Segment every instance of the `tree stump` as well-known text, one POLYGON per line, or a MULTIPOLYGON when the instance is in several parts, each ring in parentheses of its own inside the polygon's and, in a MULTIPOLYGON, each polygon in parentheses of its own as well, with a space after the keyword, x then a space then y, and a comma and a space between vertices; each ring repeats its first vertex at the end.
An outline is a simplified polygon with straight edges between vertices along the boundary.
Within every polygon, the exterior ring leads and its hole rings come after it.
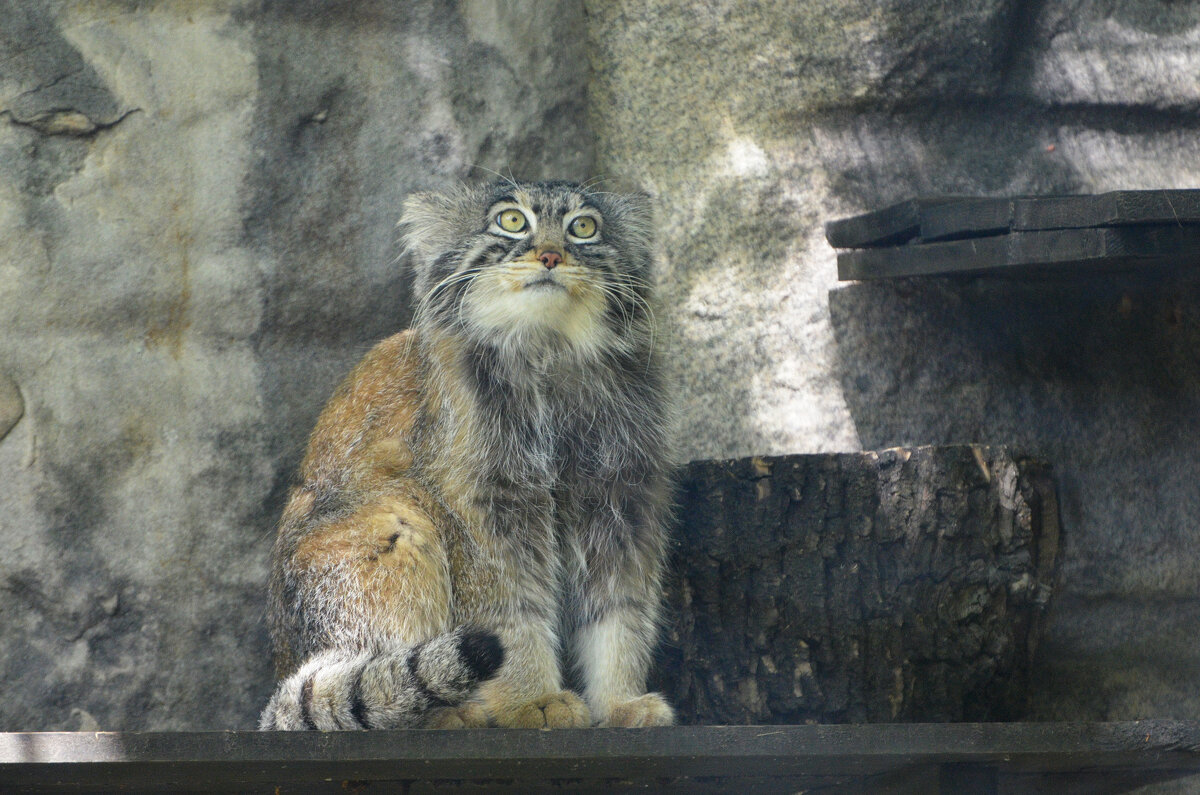
POLYGON ((667 586, 668 624, 652 684, 674 703, 684 724, 795 724, 811 722, 966 721, 1015 720, 1024 714, 1031 661, 1049 596, 1058 544, 1058 510, 1048 465, 1015 458, 1003 447, 958 446, 692 462, 682 471, 671 574, 667 586))

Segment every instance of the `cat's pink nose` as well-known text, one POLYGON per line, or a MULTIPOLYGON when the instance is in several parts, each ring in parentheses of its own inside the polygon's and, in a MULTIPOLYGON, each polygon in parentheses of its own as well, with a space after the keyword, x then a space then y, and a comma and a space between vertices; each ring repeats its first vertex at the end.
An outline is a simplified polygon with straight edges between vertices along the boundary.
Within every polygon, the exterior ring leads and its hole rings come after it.
POLYGON ((546 251, 540 255, 539 260, 547 270, 552 270, 562 262, 562 255, 555 251, 546 251))

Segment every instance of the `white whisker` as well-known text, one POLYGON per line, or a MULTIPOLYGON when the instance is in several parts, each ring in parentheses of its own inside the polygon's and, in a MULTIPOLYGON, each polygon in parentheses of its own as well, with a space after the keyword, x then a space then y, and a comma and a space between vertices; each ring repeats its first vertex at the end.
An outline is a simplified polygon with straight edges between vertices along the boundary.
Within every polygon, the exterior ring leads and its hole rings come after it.
POLYGON ((511 175, 511 173, 507 176, 502 173, 479 164, 471 164, 471 167, 492 174, 501 180, 505 182, 515 189, 519 189, 519 185, 511 175))

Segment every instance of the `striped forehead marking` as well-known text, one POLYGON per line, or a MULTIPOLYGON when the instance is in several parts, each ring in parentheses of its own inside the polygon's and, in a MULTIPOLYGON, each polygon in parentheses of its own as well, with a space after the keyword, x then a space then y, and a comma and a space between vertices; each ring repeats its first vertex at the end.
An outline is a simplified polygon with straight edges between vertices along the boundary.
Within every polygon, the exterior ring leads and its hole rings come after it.
POLYGON ((510 202, 529 210, 534 214, 540 217, 555 215, 561 216, 579 209, 585 204, 584 199, 574 191, 564 191, 557 193, 546 191, 532 191, 521 189, 499 197, 492 204, 510 202))

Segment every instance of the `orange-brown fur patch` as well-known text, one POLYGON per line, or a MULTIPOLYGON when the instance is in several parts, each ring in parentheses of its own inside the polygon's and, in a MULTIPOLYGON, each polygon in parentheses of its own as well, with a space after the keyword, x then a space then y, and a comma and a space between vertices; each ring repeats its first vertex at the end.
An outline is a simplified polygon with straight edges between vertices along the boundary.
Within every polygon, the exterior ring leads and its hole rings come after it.
POLYGON ((313 531, 300 542, 293 557, 293 565, 298 573, 320 577, 326 572, 339 569, 350 573, 342 582, 353 591, 344 595, 357 604, 358 620, 365 619, 380 632, 416 642, 448 630, 452 605, 448 559, 442 535, 432 517, 420 507, 418 500, 396 497, 373 503, 338 521, 332 522, 313 531))
POLYGON ((409 476, 413 462, 411 443, 415 420, 421 407, 420 370, 413 331, 407 331, 384 340, 366 356, 326 406, 313 432, 301 470, 306 487, 294 490, 284 513, 283 525, 310 523, 292 553, 292 567, 301 576, 339 569, 343 585, 356 591, 346 595, 376 630, 417 641, 447 630, 451 607, 449 565, 443 532, 447 518, 430 491, 409 476), (326 522, 313 515, 317 492, 327 487, 338 493, 340 506, 352 512, 326 522))
POLYGON ((381 486, 380 481, 403 474, 412 465, 412 454, 408 443, 421 402, 420 375, 413 331, 407 331, 384 340, 369 353, 333 397, 322 413, 310 439, 309 449, 301 468, 301 475, 307 480, 319 480, 323 470, 338 470, 346 472, 351 490, 381 486))
MULTIPOLYGON (((431 348, 432 366, 439 368, 441 377, 429 384, 426 406, 429 420, 436 421, 439 416, 443 399, 451 402, 451 413, 460 419, 474 416, 473 406, 468 405, 471 393, 461 382, 465 377, 459 369, 459 350, 447 340, 437 340, 431 348), (438 383, 446 385, 439 389, 438 383)), ((447 457, 428 463, 434 479, 441 484, 441 495, 448 507, 464 520, 468 526, 480 526, 487 520, 479 511, 474 496, 475 473, 468 461, 456 461, 447 457)), ((454 429, 449 444, 451 448, 466 450, 471 448, 471 440, 478 431, 467 422, 460 422, 454 429)))

